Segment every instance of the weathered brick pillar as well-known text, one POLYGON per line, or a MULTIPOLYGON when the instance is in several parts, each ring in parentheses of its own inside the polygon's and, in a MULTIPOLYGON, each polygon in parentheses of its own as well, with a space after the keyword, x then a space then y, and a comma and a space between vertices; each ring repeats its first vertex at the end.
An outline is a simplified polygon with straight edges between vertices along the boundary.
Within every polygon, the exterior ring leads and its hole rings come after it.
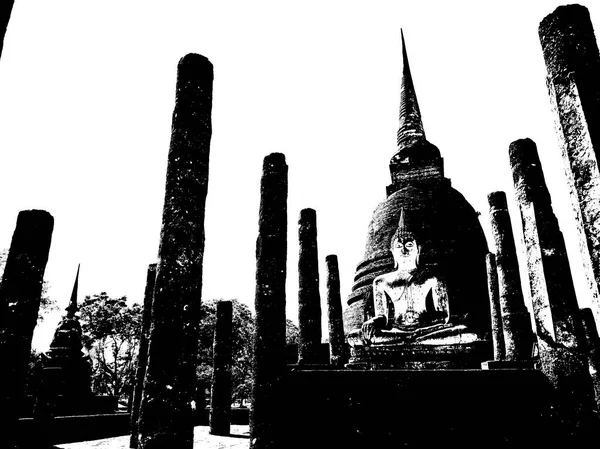
POLYGON ((19 407, 25 392, 25 380, 27 376, 33 332, 37 322, 45 269, 47 263, 54 223, 54 219, 48 212, 41 210, 27 210, 19 212, 0 287, 0 359, 2 363, 0 374, 0 415, 3 429, 2 436, 3 447, 12 449, 18 442, 16 432, 19 414, 19 407))
POLYGON ((138 425, 140 406, 143 390, 143 384, 147 366, 148 356, 148 346, 150 334, 152 304, 156 275, 157 263, 148 265, 146 285, 144 295, 142 318, 142 326, 138 353, 135 384, 132 405, 132 409, 130 423, 131 434, 130 439, 130 448, 134 449, 138 447, 138 425))
POLYGON ((233 310, 231 301, 221 301, 217 302, 216 317, 213 345, 213 370, 211 394, 211 405, 209 421, 210 433, 214 435, 226 436, 230 434, 231 408, 231 392, 232 338, 232 320, 233 310))
POLYGON ((501 361, 505 359, 505 345, 502 324, 502 316, 499 295, 499 291, 497 269, 495 254, 489 253, 486 257, 486 262, 488 278, 488 290, 490 301, 491 322, 494 357, 494 361, 501 361))
POLYGON ((148 361, 139 420, 140 449, 170 448, 193 448, 193 401, 195 397, 197 352, 202 282, 202 267, 204 248, 204 231, 205 201, 207 192, 211 127, 213 68, 209 60, 199 54, 188 54, 179 61, 178 68, 176 96, 168 164, 160 248, 152 311, 152 324, 148 355, 148 361))
POLYGON ((340 294, 340 281, 337 255, 329 255, 325 258, 327 270, 327 290, 328 320, 330 364, 336 366, 343 366, 346 362, 346 345, 343 325, 341 295, 340 294))
POLYGON ((555 122, 577 226, 580 246, 585 271, 592 293, 592 308, 597 322, 600 322, 600 302, 599 295, 600 275, 600 174, 598 163, 600 147, 600 56, 588 10, 580 5, 559 6, 553 13, 543 19, 538 30, 547 70, 547 86, 555 117, 555 122))
POLYGON ((286 318, 285 314, 286 300, 285 290, 287 249, 287 201, 288 187, 287 178, 288 168, 283 154, 274 153, 267 156, 264 160, 261 184, 261 200, 259 216, 259 233, 257 241, 256 254, 257 258, 255 308, 256 314, 253 376, 254 381, 250 419, 251 448, 258 449, 283 447, 281 431, 285 400, 282 390, 281 383, 286 368, 285 351, 286 318))
POLYGON ((505 347, 505 361, 523 361, 531 359, 533 339, 529 314, 525 305, 521 285, 515 244, 505 193, 500 191, 489 193, 488 198, 492 230, 496 247, 496 261, 498 274, 499 292, 505 347))
POLYGON ((592 310, 589 308, 583 308, 581 311, 588 350, 588 366, 591 379, 593 383, 597 410, 600 410, 600 339, 592 310))
POLYGON ((301 209, 298 223, 299 235, 299 259, 298 268, 299 280, 298 311, 299 327, 298 364, 313 364, 318 362, 318 354, 322 336, 321 327, 321 309, 319 289, 318 253, 317 240, 316 212, 312 209, 301 209))
POLYGON ((540 367, 555 389, 555 408, 558 419, 566 424, 565 434, 578 433, 592 407, 593 387, 589 372, 583 323, 578 305, 563 237, 552 209, 551 200, 545 181, 535 143, 528 138, 512 142, 509 148, 510 163, 512 168, 516 197, 520 210, 527 255, 527 269, 529 278, 532 302, 537 331, 540 367))
POLYGON ((4 39, 7 29, 11 14, 14 2, 14 0, 5 0, 2 2, 0 2, 0 56, 2 53, 4 43, 4 39))
POLYGON ((513 176, 516 198, 520 211, 527 254, 527 267, 534 315, 538 338, 557 343, 565 347, 574 349, 582 347, 585 343, 582 323, 564 240, 557 220, 553 212, 550 195, 546 185, 536 146, 532 139, 521 139, 511 143, 509 147, 509 155, 513 176))

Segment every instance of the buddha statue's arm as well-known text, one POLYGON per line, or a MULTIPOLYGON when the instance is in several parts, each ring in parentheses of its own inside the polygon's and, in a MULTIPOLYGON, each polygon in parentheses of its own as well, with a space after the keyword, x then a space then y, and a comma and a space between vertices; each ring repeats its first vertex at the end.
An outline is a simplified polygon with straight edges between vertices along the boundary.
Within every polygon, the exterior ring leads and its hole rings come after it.
POLYGON ((386 327, 388 323, 388 317, 389 311, 384 286, 386 282, 384 276, 378 276, 373 282, 374 308, 375 316, 364 322, 361 328, 362 333, 364 338, 368 340, 374 337, 375 333, 378 329, 382 329, 386 327))
POLYGON ((389 314, 389 310, 387 298, 385 290, 386 280, 383 274, 374 279, 373 284, 374 306, 374 311, 375 317, 382 316, 385 320, 386 325, 388 320, 389 314))

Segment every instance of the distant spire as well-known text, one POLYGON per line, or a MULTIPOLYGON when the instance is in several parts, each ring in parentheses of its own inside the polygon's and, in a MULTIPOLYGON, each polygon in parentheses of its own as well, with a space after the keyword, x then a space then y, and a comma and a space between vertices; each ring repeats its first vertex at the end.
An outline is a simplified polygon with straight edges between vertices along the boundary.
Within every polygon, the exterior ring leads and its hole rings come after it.
POLYGON ((70 301, 68 307, 66 308, 67 314, 67 318, 74 318, 76 313, 78 309, 77 301, 78 287, 78 281, 79 275, 80 265, 79 263, 75 281, 70 301))
POLYGON ((403 69, 400 98, 399 128, 397 136, 397 144, 399 148, 406 146, 416 141, 425 139, 425 135, 422 123, 421 116, 411 74, 402 30, 401 30, 403 69))

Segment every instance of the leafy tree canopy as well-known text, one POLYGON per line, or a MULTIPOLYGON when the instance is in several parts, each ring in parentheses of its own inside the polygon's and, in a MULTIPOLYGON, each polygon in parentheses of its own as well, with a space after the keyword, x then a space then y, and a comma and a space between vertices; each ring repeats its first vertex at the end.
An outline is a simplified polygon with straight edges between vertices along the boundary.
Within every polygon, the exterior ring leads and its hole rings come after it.
POLYGON ((83 344, 88 351, 93 364, 92 371, 93 390, 97 393, 114 395, 119 397, 124 393, 129 393, 134 383, 136 357, 139 345, 139 337, 141 332, 142 308, 139 304, 135 303, 129 306, 125 297, 112 298, 104 292, 91 296, 86 296, 79 309, 80 318, 83 334, 83 344))

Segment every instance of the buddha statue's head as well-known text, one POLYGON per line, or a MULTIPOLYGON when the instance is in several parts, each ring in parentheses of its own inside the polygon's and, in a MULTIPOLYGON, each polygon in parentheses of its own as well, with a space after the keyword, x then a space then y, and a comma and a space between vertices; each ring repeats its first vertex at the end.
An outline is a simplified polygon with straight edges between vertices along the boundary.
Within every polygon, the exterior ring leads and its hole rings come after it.
POLYGON ((419 258, 421 247, 418 243, 417 239, 417 235, 411 228, 408 221, 405 216, 404 209, 402 209, 400 215, 398 227, 391 240, 391 250, 394 260, 394 265, 397 271, 408 272, 413 272, 418 268, 419 258))

